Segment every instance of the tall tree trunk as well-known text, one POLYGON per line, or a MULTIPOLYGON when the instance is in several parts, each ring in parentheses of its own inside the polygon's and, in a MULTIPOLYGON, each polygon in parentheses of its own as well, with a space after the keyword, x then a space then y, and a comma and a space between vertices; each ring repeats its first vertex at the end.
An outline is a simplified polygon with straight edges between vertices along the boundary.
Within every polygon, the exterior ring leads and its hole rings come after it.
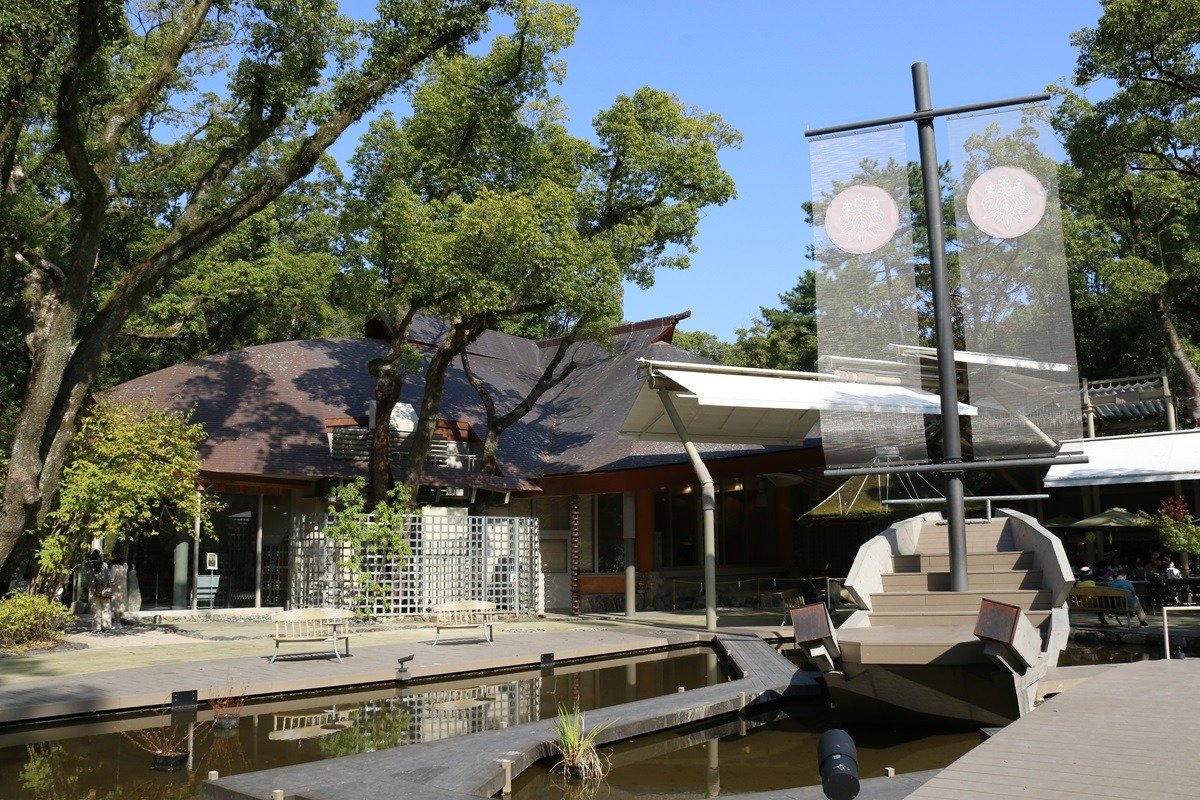
POLYGON ((418 422, 411 438, 411 444, 406 463, 405 482, 415 500, 422 478, 424 461, 429 451, 438 420, 446 373, 453 360, 487 328, 487 317, 477 317, 464 321, 459 316, 451 319, 451 328, 437 346, 426 370, 424 391, 418 422))
POLYGON ((1158 292, 1154 298, 1154 309, 1167 341, 1170 352, 1182 376, 1190 398, 1189 409, 1194 422, 1200 425, 1200 376, 1189 356, 1168 309, 1164 292, 1158 292))
POLYGON ((398 327, 394 326, 385 308, 380 311, 380 322, 389 339, 390 349, 386 356, 368 361, 367 369, 369 373, 378 379, 374 390, 375 414, 369 458, 369 469, 368 510, 386 501, 391 479, 390 418, 401 394, 405 378, 411 369, 410 359, 415 361, 415 353, 407 340, 408 333, 418 308, 417 303, 408 307, 398 327))

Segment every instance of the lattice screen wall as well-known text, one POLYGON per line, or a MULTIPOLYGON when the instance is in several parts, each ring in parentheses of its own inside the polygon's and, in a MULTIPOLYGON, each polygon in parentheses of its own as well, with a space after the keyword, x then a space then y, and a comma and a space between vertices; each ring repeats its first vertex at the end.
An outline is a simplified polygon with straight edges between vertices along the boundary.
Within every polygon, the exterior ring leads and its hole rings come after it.
MULTIPOLYGON (((543 610, 537 518, 427 515, 406 515, 405 524, 411 555, 402 565, 386 554, 366 552, 363 561, 373 580, 383 591, 364 604, 363 610, 373 617, 383 617, 428 614, 434 604, 464 600, 484 600, 496 603, 498 612, 531 614, 543 610)), ((347 607, 357 602, 348 571, 337 567, 346 554, 324 536, 324 518, 306 517, 293 531, 291 607, 328 606, 347 607)))

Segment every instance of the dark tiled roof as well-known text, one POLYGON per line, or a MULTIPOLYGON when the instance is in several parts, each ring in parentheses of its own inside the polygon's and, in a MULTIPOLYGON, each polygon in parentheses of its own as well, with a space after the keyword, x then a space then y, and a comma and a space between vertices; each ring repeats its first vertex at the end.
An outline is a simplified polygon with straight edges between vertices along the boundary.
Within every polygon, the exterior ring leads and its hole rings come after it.
MULTIPOLYGON (((374 339, 327 339, 282 342, 232 351, 170 367, 116 386, 106 395, 122 401, 148 400, 156 406, 192 412, 194 421, 204 424, 208 436, 201 450, 204 471, 284 476, 339 476, 361 472, 360 466, 332 460, 324 421, 329 418, 365 416, 373 393, 374 379, 366 372, 367 361, 386 352, 385 342, 374 339)), ((639 389, 636 360, 641 357, 680 361, 703 360, 666 342, 680 315, 615 328, 609 349, 590 342, 577 346, 575 357, 580 365, 565 383, 548 393, 501 440, 500 465, 505 476, 526 478, 653 466, 687 459, 680 444, 633 441, 616 434, 639 389)), ((473 369, 491 387, 501 414, 523 397, 553 353, 556 346, 488 330, 469 349, 473 369)), ((486 433, 486 419, 481 402, 457 363, 448 371, 440 417, 468 422, 481 438, 486 433)), ((434 344, 447 328, 443 320, 424 317, 414 323, 411 339, 434 344)), ((711 445, 701 451, 710 457, 754 453, 765 447, 711 445)), ((421 375, 406 381, 401 400, 419 406, 423 386, 421 375)))

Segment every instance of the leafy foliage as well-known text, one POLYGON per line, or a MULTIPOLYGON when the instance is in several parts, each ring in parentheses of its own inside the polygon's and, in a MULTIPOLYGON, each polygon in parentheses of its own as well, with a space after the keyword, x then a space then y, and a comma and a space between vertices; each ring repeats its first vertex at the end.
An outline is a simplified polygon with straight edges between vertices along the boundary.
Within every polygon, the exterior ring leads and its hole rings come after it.
POLYGON ((377 598, 387 604, 385 587, 376 580, 374 572, 367 567, 367 554, 382 556, 390 562, 392 571, 399 570, 411 552, 407 539, 407 516, 414 510, 411 494, 405 485, 399 484, 389 490, 386 502, 376 504, 368 514, 364 480, 359 479, 333 489, 329 497, 332 522, 325 529, 325 537, 339 545, 337 566, 345 571, 357 594, 354 603, 355 612, 362 615, 364 606, 372 606, 377 598))
POLYGON ((64 606, 43 596, 14 593, 0 600, 0 648, 18 648, 37 643, 53 642, 60 638, 68 620, 68 615, 64 606))
MULTIPOLYGON (((1072 39, 1080 51, 1073 82, 1083 88, 1101 79, 1115 82, 1117 88, 1109 97, 1094 103, 1065 87, 1056 88, 1063 99, 1056 121, 1072 163, 1063 175, 1064 197, 1075 216, 1067 226, 1069 247, 1078 274, 1075 280, 1081 342, 1095 344, 1102 363, 1092 374, 1152 373, 1168 361, 1192 398, 1200 396, 1198 336, 1200 332, 1200 312, 1192 299, 1200 288, 1200 229, 1196 223, 1200 200, 1200 162, 1195 146, 1200 130, 1200 56, 1199 5, 1193 0, 1108 0, 1097 26, 1077 32, 1072 39)), ((1193 415, 1200 415, 1200 406, 1193 404, 1193 415)))
POLYGON ((1187 504, 1182 498, 1171 497, 1163 500, 1157 513, 1153 515, 1146 515, 1157 530, 1161 533, 1164 546, 1170 551, 1187 554, 1200 554, 1200 525, 1193 519, 1187 504))
POLYGON ((157 522, 187 527, 198 512, 205 518, 205 499, 195 491, 199 474, 198 444, 205 438, 202 425, 191 423, 186 415, 145 406, 137 407, 102 400, 91 409, 72 445, 58 502, 42 532, 38 560, 40 569, 38 583, 46 590, 82 562, 93 538, 103 537, 109 550, 115 542, 132 537, 135 532, 153 533, 157 522))
MULTIPOLYGON (((703 207, 722 204, 734 196, 733 181, 719 165, 718 151, 740 144, 740 135, 716 115, 689 108, 668 93, 646 87, 618 98, 594 119, 595 142, 572 136, 564 126, 562 105, 551 89, 566 73, 559 54, 571 44, 579 20, 573 8, 557 3, 529 0, 514 12, 514 32, 496 37, 484 55, 462 54, 438 60, 412 95, 412 114, 403 120, 385 116, 373 124, 354 157, 353 199, 346 205, 351 225, 351 252, 361 259, 350 275, 366 308, 382 308, 402 320, 393 337, 393 357, 399 362, 414 308, 445 317, 452 327, 429 352, 420 420, 411 442, 407 483, 415 489, 437 415, 446 368, 488 327, 583 339, 596 336, 619 320, 622 278, 649 287, 658 268, 686 268, 703 207)), ((387 411, 408 372, 373 364, 384 391, 376 394, 377 407, 387 411)), ((386 436, 376 433, 371 497, 378 500, 384 479, 386 436)), ((385 426, 387 415, 379 412, 376 425, 385 426)))
POLYGON ((522 0, 398 0, 378 3, 373 19, 350 19, 333 0, 293 3, 258 0, 175 0, 129 3, 101 0, 43 3, 15 0, 0 10, 0 269, 9 324, 22 333, 27 357, 15 357, 0 376, 0 385, 24 385, 0 511, 0 558, 9 570, 19 535, 44 523, 54 506, 67 449, 98 376, 102 384, 187 354, 263 336, 302 335, 331 321, 317 298, 335 275, 329 252, 313 245, 332 238, 307 223, 323 192, 302 184, 323 162, 324 180, 337 178, 325 151, 347 128, 418 77, 437 57, 457 52, 483 34, 492 13, 523 5, 522 0), (205 252, 250 221, 251 247, 220 254, 205 252), (103 365, 121 335, 138 343, 103 365), (300 282, 307 300, 296 298, 281 277, 300 282), (259 302, 271 310, 258 320, 259 302))

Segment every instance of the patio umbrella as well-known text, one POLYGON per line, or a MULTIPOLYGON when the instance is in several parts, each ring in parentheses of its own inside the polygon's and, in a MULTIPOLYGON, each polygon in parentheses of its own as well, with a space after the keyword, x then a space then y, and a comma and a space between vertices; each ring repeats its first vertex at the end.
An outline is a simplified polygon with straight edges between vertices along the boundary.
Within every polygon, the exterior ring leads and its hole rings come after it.
POLYGON ((1073 517, 1064 515, 1060 515, 1046 520, 1043 520, 1041 524, 1045 527, 1052 528, 1058 528, 1071 527, 1078 521, 1073 517))
POLYGON ((1147 527, 1151 525, 1150 521, 1135 512, 1131 512, 1122 508, 1112 508, 1074 523, 1066 527, 1078 529, 1089 529, 1105 527, 1147 527))

